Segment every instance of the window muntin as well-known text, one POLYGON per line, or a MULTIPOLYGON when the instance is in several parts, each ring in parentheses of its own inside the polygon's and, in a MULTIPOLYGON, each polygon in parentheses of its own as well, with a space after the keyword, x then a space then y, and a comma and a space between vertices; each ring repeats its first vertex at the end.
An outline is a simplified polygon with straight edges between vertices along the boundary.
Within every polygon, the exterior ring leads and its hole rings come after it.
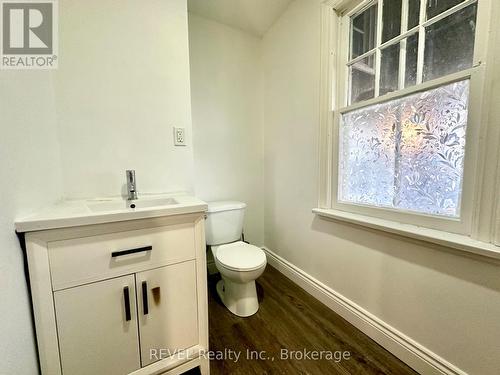
POLYGON ((456 219, 460 217, 470 79, 466 75, 460 83, 448 75, 472 68, 473 62, 477 7, 477 0, 427 0, 424 7, 420 0, 384 0, 374 4, 351 17, 351 41, 353 37, 353 19, 364 19, 364 35, 369 35, 362 47, 351 45, 348 63, 348 107, 341 109, 337 202, 342 203, 390 208, 402 211, 421 213, 456 219), (433 84, 434 89, 408 96, 392 95, 398 99, 363 108, 362 102, 440 78, 440 86, 433 84), (423 122, 429 127, 421 131, 423 122), (350 111, 351 104, 356 104, 355 109, 350 111))

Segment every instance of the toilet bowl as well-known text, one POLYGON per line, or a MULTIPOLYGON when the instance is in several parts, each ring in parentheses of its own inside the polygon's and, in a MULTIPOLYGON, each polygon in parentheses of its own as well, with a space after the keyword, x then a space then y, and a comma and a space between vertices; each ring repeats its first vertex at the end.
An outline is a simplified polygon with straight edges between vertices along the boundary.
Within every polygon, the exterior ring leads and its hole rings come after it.
POLYGON ((208 207, 206 225, 206 243, 210 246, 217 270, 220 272, 222 278, 217 285, 217 292, 224 305, 234 314, 241 317, 247 317, 256 313, 259 307, 256 289, 255 280, 263 273, 267 263, 266 256, 263 250, 258 247, 239 240, 242 233, 245 204, 241 202, 225 201, 209 202, 208 207))
POLYGON ((220 273, 222 278, 217 285, 217 293, 226 307, 234 314, 241 317, 251 316, 257 312, 259 307, 256 289, 255 280, 264 272, 267 262, 265 253, 259 248, 244 242, 239 241, 233 243, 212 247, 212 252, 216 266, 220 273))

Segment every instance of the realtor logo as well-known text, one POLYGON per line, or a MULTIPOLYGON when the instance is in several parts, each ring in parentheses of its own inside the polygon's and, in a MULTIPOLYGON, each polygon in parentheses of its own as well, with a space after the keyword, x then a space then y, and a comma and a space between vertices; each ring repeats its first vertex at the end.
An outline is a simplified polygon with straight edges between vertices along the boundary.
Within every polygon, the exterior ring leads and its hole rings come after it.
POLYGON ((0 0, 0 7, 1 33, 2 31, 0 58, 2 69, 57 69, 57 4, 55 0, 35 1, 26 1, 0 0))

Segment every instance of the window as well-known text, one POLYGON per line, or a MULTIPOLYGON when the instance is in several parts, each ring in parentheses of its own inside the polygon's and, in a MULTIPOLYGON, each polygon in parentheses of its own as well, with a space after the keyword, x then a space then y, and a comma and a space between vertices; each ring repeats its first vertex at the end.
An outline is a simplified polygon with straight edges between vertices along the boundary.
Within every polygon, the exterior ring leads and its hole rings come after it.
POLYGON ((352 8, 342 18, 347 42, 340 44, 345 50, 339 61, 340 78, 345 77, 345 86, 340 85, 337 116, 338 137, 333 203, 353 210, 357 207, 365 207, 370 210, 388 209, 407 214, 418 213, 451 220, 460 220, 464 217, 463 203, 464 171, 472 127, 479 124, 469 124, 471 90, 474 70, 475 39, 478 7, 478 0, 379 0, 352 8))

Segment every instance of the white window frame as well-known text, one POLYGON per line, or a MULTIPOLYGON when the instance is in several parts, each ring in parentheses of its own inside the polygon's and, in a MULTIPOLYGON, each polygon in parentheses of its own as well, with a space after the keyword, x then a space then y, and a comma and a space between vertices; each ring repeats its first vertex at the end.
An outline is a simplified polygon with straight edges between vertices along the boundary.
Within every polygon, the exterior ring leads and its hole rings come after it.
MULTIPOLYGON (((419 72, 417 85, 348 106, 348 70, 347 65, 350 45, 350 17, 378 2, 380 13, 383 8, 383 0, 329 0, 324 2, 322 7, 321 46, 320 147, 320 158, 319 211, 329 213, 332 218, 336 217, 335 212, 339 212, 338 217, 341 221, 345 213, 365 217, 368 223, 371 217, 389 222, 409 224, 418 227, 426 227, 434 230, 454 233, 493 243, 495 238, 494 224, 496 211, 500 212, 500 198, 497 211, 491 201, 484 199, 484 194, 496 190, 486 176, 492 173, 496 175, 497 165, 496 161, 489 162, 486 157, 488 150, 497 150, 495 143, 487 138, 491 133, 498 137, 498 133, 487 124, 488 101, 483 100, 489 87, 486 83, 491 72, 485 63, 489 59, 488 50, 490 39, 490 29, 492 0, 478 0, 475 44, 472 68, 427 82, 421 83, 422 77, 419 72), (470 79, 470 90, 469 109, 460 218, 449 218, 386 208, 363 206, 338 201, 339 155, 339 135, 341 114, 352 110, 388 101, 465 79, 470 79)), ((421 19, 420 25, 408 32, 403 32, 400 40, 417 29, 419 33, 419 43, 425 43, 425 29, 421 19)), ((438 16, 440 20, 458 9, 476 2, 472 0, 465 1, 438 16)), ((422 72, 424 53, 419 53, 417 64, 422 72)), ((377 73, 376 85, 378 85, 380 66, 379 62, 376 66, 377 73)), ((381 36, 382 25, 379 21, 377 39, 381 36)), ((428 0, 421 0, 421 7, 425 9, 428 0)), ((380 49, 377 49, 376 61, 380 59, 380 49)), ((409 0, 403 0, 403 6, 407 6, 409 0)))

